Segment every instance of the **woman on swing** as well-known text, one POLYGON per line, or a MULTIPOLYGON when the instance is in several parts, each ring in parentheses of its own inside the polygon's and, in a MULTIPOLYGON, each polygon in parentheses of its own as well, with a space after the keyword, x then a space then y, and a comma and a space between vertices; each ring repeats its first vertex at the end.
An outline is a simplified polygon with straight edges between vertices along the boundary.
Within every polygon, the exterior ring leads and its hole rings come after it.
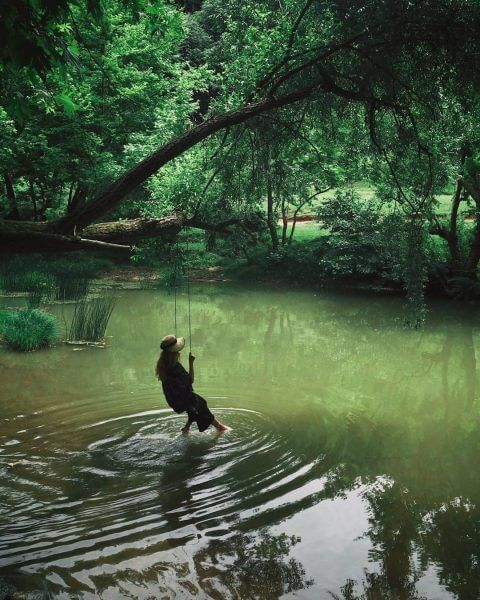
POLYGON ((230 428, 219 422, 210 411, 204 398, 194 392, 192 386, 194 379, 194 365, 195 357, 190 351, 189 356, 189 372, 186 371, 179 361, 180 353, 186 344, 183 337, 177 338, 173 335, 167 335, 162 340, 160 345, 161 353, 156 365, 156 376, 161 382, 166 401, 173 410, 178 413, 187 412, 188 418, 187 422, 181 431, 188 434, 192 422, 196 422, 200 432, 204 431, 212 424, 220 433, 230 428))

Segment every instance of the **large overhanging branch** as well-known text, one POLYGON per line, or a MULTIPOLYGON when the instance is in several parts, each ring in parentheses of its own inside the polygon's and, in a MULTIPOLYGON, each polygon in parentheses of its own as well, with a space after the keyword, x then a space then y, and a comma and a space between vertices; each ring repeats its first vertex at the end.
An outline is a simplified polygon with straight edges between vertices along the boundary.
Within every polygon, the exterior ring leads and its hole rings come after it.
POLYGON ((82 209, 66 216, 58 221, 54 226, 57 231, 63 233, 72 233, 75 229, 79 230, 85 227, 114 208, 122 199, 166 164, 174 159, 204 139, 225 128, 242 123, 266 111, 280 108, 307 98, 319 85, 319 81, 315 83, 298 89, 277 98, 270 97, 234 110, 228 111, 205 121, 191 128, 143 160, 115 181, 95 199, 82 209))
POLYGON ((127 195, 165 165, 204 139, 223 129, 242 123, 265 112, 281 108, 308 98, 317 90, 337 95, 351 101, 368 103, 374 101, 379 105, 392 108, 392 101, 386 98, 373 98, 371 93, 358 90, 349 90, 342 87, 324 70, 317 68, 318 78, 310 84, 276 97, 270 96, 259 101, 248 104, 240 108, 222 113, 191 128, 153 153, 116 180, 97 197, 85 207, 64 217, 52 225, 55 231, 62 233, 71 233, 75 230, 80 230, 111 210, 127 195))

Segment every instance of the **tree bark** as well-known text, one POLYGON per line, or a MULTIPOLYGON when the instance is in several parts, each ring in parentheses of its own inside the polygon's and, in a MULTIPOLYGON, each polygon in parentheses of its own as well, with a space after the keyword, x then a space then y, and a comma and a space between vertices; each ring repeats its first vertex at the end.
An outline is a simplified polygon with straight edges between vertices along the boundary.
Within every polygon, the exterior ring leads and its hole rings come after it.
POLYGON ((281 206, 282 220, 282 245, 286 245, 287 243, 287 239, 288 217, 288 208, 287 206, 284 198, 282 198, 281 206))
POLYGON ((83 238, 92 239, 107 242, 130 245, 142 239, 162 236, 170 236, 175 237, 185 224, 185 220, 183 216, 178 214, 164 217, 160 219, 134 219, 117 221, 94 224, 87 227, 82 230, 81 234, 83 238))
POLYGON ((269 171, 268 172, 269 167, 267 165, 267 222, 271 238, 272 246, 272 250, 275 251, 278 249, 279 242, 278 237, 277 226, 274 208, 273 188, 269 171))
POLYGON ((30 231, 27 233, 3 233, 0 237, 0 251, 5 252, 31 253, 32 252, 65 252, 79 250, 106 250, 115 252, 129 254, 131 250, 130 246, 117 244, 95 240, 91 240, 74 236, 59 235, 46 232, 34 232, 30 231))
MULTIPOLYGON (((458 273, 459 272, 465 271, 464 259, 462 258, 458 242, 457 224, 459 207, 461 202, 467 199, 469 194, 471 193, 462 177, 458 177, 454 195, 452 198, 449 225, 448 229, 440 223, 438 223, 430 229, 430 233, 437 235, 447 242, 450 254, 453 271, 458 273)), ((462 149, 460 160, 460 165, 463 168, 468 151, 467 147, 462 149)))
POLYGON ((33 207, 34 221, 38 221, 36 195, 33 182, 30 178, 29 181, 29 185, 30 195, 33 207))
POLYGON ((476 278, 476 274, 477 268, 480 258, 480 220, 477 208, 475 229, 473 241, 472 241, 469 254, 467 267, 469 272, 473 278, 476 278))
POLYGON ((472 278, 476 279, 476 272, 480 257, 480 189, 476 181, 472 181, 465 178, 462 181, 465 188, 474 200, 476 206, 475 217, 475 229, 473 239, 470 248, 467 265, 467 270, 472 278))
POLYGON ((4 178, 6 193, 7 198, 9 207, 9 212, 6 218, 9 219, 19 219, 19 214, 17 205, 16 200, 16 196, 12 181, 8 173, 4 173, 4 178))
POLYGON ((460 268, 461 264, 461 258, 458 244, 457 225, 458 212, 460 203, 462 199, 463 184, 461 179, 458 179, 455 193, 452 199, 452 203, 450 219, 450 229, 447 241, 451 255, 452 263, 455 268, 460 268))

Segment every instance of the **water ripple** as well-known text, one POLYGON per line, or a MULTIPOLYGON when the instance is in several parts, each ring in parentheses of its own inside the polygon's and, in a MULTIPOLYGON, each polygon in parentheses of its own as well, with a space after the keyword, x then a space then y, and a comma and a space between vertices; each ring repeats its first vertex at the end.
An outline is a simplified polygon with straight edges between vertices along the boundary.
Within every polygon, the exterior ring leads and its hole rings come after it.
MULTIPOLYGON (((0 525, 0 568, 21 569, 26 572, 46 571, 59 589, 65 586, 66 569, 69 589, 98 591, 95 573, 99 564, 107 565, 113 582, 116 570, 127 558, 143 565, 170 559, 185 544, 204 544, 203 540, 227 536, 237 527, 239 520, 244 523, 277 506, 299 501, 299 491, 317 479, 315 463, 306 463, 290 450, 287 443, 265 415, 259 410, 215 407, 215 414, 233 428, 222 435, 211 429, 203 434, 193 431, 187 436, 179 433, 185 418, 162 408, 129 413, 108 415, 56 434, 48 425, 52 418, 74 422, 83 405, 51 407, 35 418, 44 420, 36 429, 41 437, 27 441, 20 436, 16 445, 3 441, 3 473, 8 483, 1 491, 9 505, 9 524, 0 525), (19 460, 19 464, 11 468, 5 466, 6 460, 19 460)), ((307 494, 318 492, 318 485, 314 485, 307 494)), ((121 410, 123 403, 121 398, 116 407, 121 410)))

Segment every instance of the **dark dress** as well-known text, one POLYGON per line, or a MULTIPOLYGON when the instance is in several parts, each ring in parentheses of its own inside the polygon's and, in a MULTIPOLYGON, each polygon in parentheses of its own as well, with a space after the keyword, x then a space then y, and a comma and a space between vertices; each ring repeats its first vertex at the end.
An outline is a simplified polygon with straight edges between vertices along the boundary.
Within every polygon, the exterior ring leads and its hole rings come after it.
POLYGON ((213 421, 215 416, 209 410, 205 399, 193 391, 191 378, 189 374, 178 361, 168 370, 166 381, 162 382, 163 391, 168 404, 177 413, 187 412, 189 420, 196 423, 200 432, 206 430, 213 421))

